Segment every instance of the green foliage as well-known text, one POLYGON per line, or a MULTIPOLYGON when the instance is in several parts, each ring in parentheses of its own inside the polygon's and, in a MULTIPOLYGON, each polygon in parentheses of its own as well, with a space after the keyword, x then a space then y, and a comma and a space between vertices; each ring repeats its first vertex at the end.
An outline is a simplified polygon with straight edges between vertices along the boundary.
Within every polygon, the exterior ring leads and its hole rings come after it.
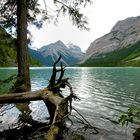
POLYGON ((16 58, 16 51, 15 44, 15 40, 16 39, 12 38, 12 36, 7 33, 4 29, 0 27, 0 66, 9 66, 13 63, 15 63, 14 61, 16 58))
MULTIPOLYGON (((71 19, 73 24, 77 26, 78 28, 83 29, 88 29, 87 24, 88 24, 87 20, 88 20, 86 16, 83 15, 80 11, 81 8, 79 7, 81 6, 85 7, 88 3, 90 4, 92 3, 91 0, 55 0, 53 1, 55 6, 55 9, 53 6, 53 8, 49 7, 45 0, 44 1, 45 8, 43 9, 40 5, 38 0, 27 0, 27 6, 28 12, 27 16, 28 24, 32 24, 35 25, 39 28, 41 28, 44 21, 49 21, 47 22, 53 21, 57 22, 59 17, 62 15, 69 15, 70 19, 71 19), (52 13, 53 10, 51 11, 48 9, 52 9, 54 8, 54 12, 52 13)), ((17 0, 1 0, 0 3, 0 17, 1 17, 0 21, 0 25, 3 27, 9 29, 12 33, 13 29, 12 28, 17 26, 17 4, 17 0)))
POLYGON ((101 54, 97 56, 93 57, 89 59, 84 63, 79 66, 97 66, 95 67, 102 66, 140 66, 140 59, 134 59, 140 57, 140 42, 138 42, 132 45, 129 45, 126 47, 119 49, 116 50, 112 52, 101 54))
MULTIPOLYGON (((16 66, 17 65, 16 62, 17 64, 16 59, 16 50, 13 48, 12 48, 5 46, 0 46, 0 66, 3 67, 16 66)), ((39 63, 38 60, 34 59, 33 57, 29 56, 29 62, 31 66, 41 66, 43 65, 39 63)))
POLYGON ((88 3, 91 4, 92 4, 92 1, 90 0, 70 0, 72 1, 66 0, 54 0, 54 4, 57 6, 57 10, 55 11, 57 11, 56 22, 58 18, 62 13, 63 15, 68 14, 74 26, 75 24, 78 28, 86 30, 90 30, 89 29, 87 26, 88 24, 87 20, 88 22, 88 18, 81 13, 80 11, 80 7, 81 5, 85 7, 88 3))
POLYGON ((29 61, 31 66, 42 66, 42 64, 35 59, 33 57, 29 56, 29 61))
POLYGON ((9 92, 9 91, 14 85, 17 79, 17 75, 16 74, 12 74, 12 75, 7 78, 8 79, 0 80, 0 91, 3 92, 9 92))
MULTIPOLYGON (((0 21, 0 25, 3 27, 9 29, 12 33, 12 28, 17 26, 17 17, 16 13, 17 15, 16 9, 17 11, 17 0, 1 0, 0 3, 0 16, 2 17, 0 21)), ((28 10, 27 19, 28 17, 28 23, 34 24, 35 25, 40 28, 42 26, 43 20, 44 19, 48 19, 47 16, 47 11, 43 10, 39 7, 40 5, 38 4, 38 0, 27 0, 28 10), (40 15, 42 15, 42 18, 41 19, 37 18, 40 15)))
MULTIPOLYGON (((16 58, 17 54, 16 49, 16 39, 14 38, 9 34, 2 28, 0 26, 0 67, 5 67, 14 66, 18 65, 15 63, 17 63, 16 58)), ((39 61, 33 58, 33 57, 29 56, 29 61, 31 66, 40 66, 42 65, 38 62, 39 61)))
POLYGON ((9 66, 15 63, 16 57, 16 53, 14 49, 12 48, 4 47, 0 46, 0 66, 9 66))
POLYGON ((139 123, 140 125, 140 107, 135 107, 137 108, 132 107, 134 108, 129 108, 126 113, 122 114, 119 119, 119 123, 121 123, 124 127, 124 125, 128 125, 128 123, 133 123, 135 121, 139 123))
POLYGON ((131 51, 130 55, 127 56, 124 60, 128 61, 129 60, 136 59, 134 58, 140 57, 140 42, 135 43, 133 46, 132 44, 129 50, 130 51, 131 51))

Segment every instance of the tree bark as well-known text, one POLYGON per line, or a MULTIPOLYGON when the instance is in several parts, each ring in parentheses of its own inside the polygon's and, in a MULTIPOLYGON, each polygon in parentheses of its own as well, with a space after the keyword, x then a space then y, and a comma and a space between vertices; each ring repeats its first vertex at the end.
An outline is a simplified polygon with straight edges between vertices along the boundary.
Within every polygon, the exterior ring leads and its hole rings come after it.
POLYGON ((30 82, 29 69, 28 54, 27 37, 27 0, 17 0, 17 54, 18 70, 18 76, 19 80, 17 81, 21 84, 20 88, 21 87, 20 91, 29 91, 31 88, 30 82))
POLYGON ((65 68, 61 63, 61 69, 56 69, 56 64, 60 61, 61 57, 61 55, 58 60, 54 63, 53 72, 50 81, 50 83, 47 88, 40 90, 32 92, 26 92, 10 94, 3 94, 3 96, 1 92, 0 99, 0 104, 9 103, 23 103, 31 101, 39 100, 43 100, 45 103, 47 107, 51 118, 50 119, 50 128, 44 138, 44 139, 49 140, 55 140, 57 137, 64 124, 64 120, 67 115, 69 114, 68 109, 68 101, 70 105, 70 112, 71 110, 71 106, 72 98, 77 98, 74 94, 71 86, 68 81, 68 78, 62 79, 64 74, 65 68), (68 86, 70 90, 70 95, 65 98, 60 94, 60 88, 65 88, 65 86, 68 86), (60 75, 58 79, 56 79, 57 72, 60 72, 60 75))
POLYGON ((54 115, 52 124, 50 128, 44 138, 46 140, 56 140, 57 137, 60 131, 64 125, 64 122, 65 118, 68 114, 68 101, 64 99, 65 100, 61 100, 61 103, 56 106, 55 114, 54 115))
POLYGON ((40 91, 28 92, 16 93, 12 93, 8 94, 10 93, 6 94, 0 95, 0 104, 7 103, 23 103, 31 101, 41 100, 43 99, 43 95, 44 95, 46 94, 48 90, 38 90, 40 91))
POLYGON ((55 92, 49 90, 46 88, 43 90, 42 90, 31 92, 16 93, 12 94, 8 94, 0 95, 0 104, 9 103, 26 103, 30 101, 40 100, 44 100, 48 109, 48 110, 52 109, 52 105, 54 106, 53 110, 49 111, 49 113, 52 112, 54 113, 49 115, 52 117, 51 118, 51 124, 50 128, 46 133, 45 137, 43 138, 46 140, 56 140, 57 137, 64 124, 64 119, 66 115, 67 117, 68 111, 68 98, 63 98, 58 95, 60 94, 54 93, 55 92), (47 104, 48 102, 52 104, 47 104))

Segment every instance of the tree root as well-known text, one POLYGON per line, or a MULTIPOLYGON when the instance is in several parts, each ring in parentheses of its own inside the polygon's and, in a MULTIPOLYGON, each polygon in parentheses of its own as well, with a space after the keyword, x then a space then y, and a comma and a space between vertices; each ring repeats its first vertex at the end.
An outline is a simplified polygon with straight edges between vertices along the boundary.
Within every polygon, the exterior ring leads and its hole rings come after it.
POLYGON ((99 128, 92 126, 86 118, 77 109, 73 107, 72 109, 75 111, 76 111, 77 114, 80 116, 79 118, 78 116, 75 115, 71 115, 71 116, 74 116, 77 119, 80 120, 81 123, 82 123, 87 130, 89 128, 95 130, 92 132, 92 134, 98 134, 99 133, 99 128), (80 118, 80 117, 82 117, 80 118), (82 119, 81 119, 82 118, 82 119))
POLYGON ((81 119, 76 116, 75 117, 81 121, 86 127, 94 129, 95 132, 92 133, 96 134, 99 133, 96 127, 93 127, 81 114, 78 110, 72 107, 72 100, 75 99, 79 99, 74 93, 72 87, 70 83, 68 82, 69 78, 63 78, 65 70, 65 67, 64 67, 61 62, 61 66, 60 69, 56 69, 56 66, 59 61, 60 61, 61 57, 61 55, 56 62, 54 64, 51 78, 48 87, 41 90, 30 92, 24 92, 20 93, 8 94, 0 95, 0 104, 11 103, 28 103, 29 101, 42 100, 44 101, 47 107, 51 118, 50 120, 51 120, 49 125, 44 126, 33 133, 33 134, 40 130, 47 128, 49 128, 49 129, 46 133, 44 139, 47 140, 55 140, 65 123, 65 118, 67 118, 71 113, 72 109, 75 110, 82 119, 81 119), (67 86, 69 88, 70 92, 70 94, 66 97, 65 98, 60 94, 61 90, 59 89, 64 88, 67 86), (60 74, 58 79, 56 79, 56 76, 59 71, 59 75, 60 74))

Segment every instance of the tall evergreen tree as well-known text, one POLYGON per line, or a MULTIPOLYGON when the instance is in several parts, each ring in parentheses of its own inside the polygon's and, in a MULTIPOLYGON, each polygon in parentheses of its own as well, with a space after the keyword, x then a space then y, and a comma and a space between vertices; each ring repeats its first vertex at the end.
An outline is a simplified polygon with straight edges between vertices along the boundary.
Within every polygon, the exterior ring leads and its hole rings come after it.
POLYGON ((20 82, 21 86, 20 90, 21 89, 23 91, 29 91, 31 87, 30 83, 29 66, 28 55, 27 51, 28 53, 27 38, 27 0, 17 0, 17 54, 18 70, 18 79, 20 79, 16 82, 20 82))
POLYGON ((87 19, 84 15, 80 13, 80 7, 78 6, 85 6, 89 3, 91 3, 91 0, 53 0, 53 2, 56 7, 55 11, 55 15, 50 14, 48 10, 47 12, 48 7, 47 2, 46 0, 41 0, 43 1, 45 5, 45 9, 42 9, 39 3, 40 0, 1 0, 0 3, 0 26, 1 26, 7 29, 12 32, 12 31, 14 27, 18 30, 16 30, 17 42, 17 52, 18 72, 18 76, 21 86, 20 85, 22 91, 26 91, 30 90, 31 85, 30 84, 29 67, 28 56, 28 52, 27 41, 28 43, 27 36, 27 27, 29 24, 33 24, 40 28, 42 25, 44 21, 53 21, 53 20, 57 21, 59 16, 63 14, 68 14, 74 25, 81 29, 87 29, 87 23, 88 25, 87 19))

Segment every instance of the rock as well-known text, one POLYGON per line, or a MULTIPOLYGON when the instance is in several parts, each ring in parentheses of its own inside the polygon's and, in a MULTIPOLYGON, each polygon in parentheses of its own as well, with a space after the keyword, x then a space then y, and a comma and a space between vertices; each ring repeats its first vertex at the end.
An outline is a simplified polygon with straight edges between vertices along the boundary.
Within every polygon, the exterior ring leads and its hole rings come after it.
POLYGON ((77 46, 72 44, 72 43, 67 44, 69 45, 65 45, 62 41, 58 40, 57 42, 49 44, 49 45, 44 46, 38 50, 46 59, 47 61, 47 65, 52 66, 55 61, 57 60, 60 55, 62 55, 62 60, 61 60, 66 66, 73 65, 77 63, 83 58, 83 54, 80 48, 80 47, 77 46))
MULTIPOLYGON (((118 21, 109 33, 99 38, 92 42, 86 52, 86 54, 84 60, 80 63, 83 63, 89 59, 95 57, 95 58, 100 55, 105 54, 116 51, 122 49, 126 48, 126 52, 128 47, 132 46, 140 41, 140 16, 136 17, 131 17, 124 20, 118 21)), ((125 54, 125 50, 123 50, 124 52, 125 54)))

